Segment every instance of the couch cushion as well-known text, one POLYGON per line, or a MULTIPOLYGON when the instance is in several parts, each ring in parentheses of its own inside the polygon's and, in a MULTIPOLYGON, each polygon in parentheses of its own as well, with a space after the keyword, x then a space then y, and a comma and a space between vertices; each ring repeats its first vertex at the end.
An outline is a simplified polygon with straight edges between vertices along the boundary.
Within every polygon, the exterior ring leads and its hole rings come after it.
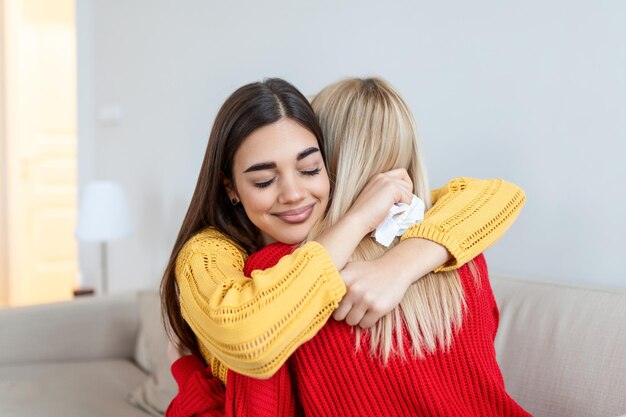
POLYGON ((140 328, 135 351, 135 360, 149 375, 143 382, 132 391, 129 399, 131 403, 156 416, 162 415, 177 392, 178 388, 170 372, 170 365, 167 353, 168 339, 162 322, 160 294, 156 291, 142 291, 138 295, 140 318, 140 328))
POLYGON ((0 326, 2 333, 0 340, 0 365, 13 365, 18 363, 31 364, 35 362, 50 362, 84 360, 97 360, 101 358, 132 358, 139 324, 139 317, 135 293, 127 293, 100 297, 86 297, 70 301, 21 307, 0 308, 0 326))
POLYGON ((0 415, 4 417, 52 417, 83 416, 106 417, 110 416, 147 417, 146 413, 128 403, 127 398, 129 391, 145 379, 145 374, 129 360, 102 360, 104 361, 44 363, 0 366, 0 415))
POLYGON ((500 310, 501 318, 496 343, 498 358, 507 386, 507 390, 523 407, 536 416, 566 417, 587 416, 616 416, 626 413, 626 292, 618 290, 599 290, 502 278, 492 278, 493 287, 500 310))

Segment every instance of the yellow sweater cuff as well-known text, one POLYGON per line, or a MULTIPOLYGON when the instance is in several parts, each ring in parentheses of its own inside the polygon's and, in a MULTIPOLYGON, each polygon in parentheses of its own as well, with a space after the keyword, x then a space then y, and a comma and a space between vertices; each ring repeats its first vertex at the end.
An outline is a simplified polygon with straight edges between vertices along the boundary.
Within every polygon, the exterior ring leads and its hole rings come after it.
POLYGON ((478 255, 498 240, 508 229, 518 216, 525 201, 524 191, 512 183, 499 179, 481 180, 469 178, 458 178, 450 182, 447 186, 434 193, 441 200, 427 214, 424 221, 409 228, 402 238, 421 238, 430 240, 444 246, 454 258, 449 262, 437 268, 435 272, 447 271, 457 269, 478 255))

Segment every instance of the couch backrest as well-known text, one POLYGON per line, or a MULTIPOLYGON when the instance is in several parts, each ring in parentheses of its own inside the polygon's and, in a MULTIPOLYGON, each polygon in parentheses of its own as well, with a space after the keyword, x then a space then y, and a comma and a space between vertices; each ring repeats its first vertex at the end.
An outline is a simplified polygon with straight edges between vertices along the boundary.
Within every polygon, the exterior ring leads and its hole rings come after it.
POLYGON ((133 359, 139 323, 139 314, 136 293, 100 297, 87 297, 72 301, 32 306, 0 309, 0 365, 26 363, 71 360, 86 360, 119 357, 133 359))
POLYGON ((626 292, 618 290, 600 290, 493 277, 492 284, 500 310, 500 324, 496 342, 498 358, 505 380, 508 392, 527 410, 537 417, 615 416, 626 414, 626 292))

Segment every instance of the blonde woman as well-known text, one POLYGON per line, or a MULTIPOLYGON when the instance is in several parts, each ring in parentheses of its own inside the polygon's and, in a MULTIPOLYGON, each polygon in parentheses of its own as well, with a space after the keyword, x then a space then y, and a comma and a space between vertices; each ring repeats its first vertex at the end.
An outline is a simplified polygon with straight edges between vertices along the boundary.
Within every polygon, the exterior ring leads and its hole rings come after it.
MULTIPOLYGON (((307 355, 299 357, 300 352, 323 338, 325 331, 335 325, 345 326, 348 332, 343 335, 351 335, 350 355, 335 358, 323 357, 315 365, 319 369, 321 364, 333 364, 339 371, 347 369, 344 365, 351 365, 349 360, 365 354, 357 361, 362 365, 361 369, 373 372, 386 372, 400 364, 413 364, 402 369, 411 369, 416 364, 425 362, 429 356, 434 356, 442 351, 453 348, 457 329, 464 328, 463 304, 468 304, 469 297, 463 292, 465 288, 461 273, 442 277, 434 277, 428 281, 443 280, 443 284, 434 283, 425 293, 419 289, 413 292, 412 283, 424 274, 418 275, 406 273, 414 268, 415 261, 405 263, 401 261, 411 252, 406 250, 421 239, 410 239, 390 251, 382 259, 395 251, 395 260, 402 268, 387 267, 387 271, 397 271, 394 275, 408 275, 411 279, 401 279, 397 276, 384 275, 386 284, 393 281, 393 285, 385 285, 382 292, 388 292, 389 287, 393 288, 392 294, 400 293, 401 305, 397 307, 392 303, 392 312, 380 322, 376 324, 372 333, 368 332, 361 337, 344 322, 329 322, 323 326, 333 309, 325 302, 315 301, 314 293, 319 293, 318 289, 304 290, 305 298, 297 299, 282 298, 284 302, 300 309, 306 309, 312 323, 305 332, 288 337, 286 322, 291 321, 280 317, 263 316, 260 311, 287 290, 272 291, 273 276, 278 275, 281 283, 290 282, 289 286, 309 285, 311 281, 301 272, 303 262, 315 266, 313 260, 317 255, 322 256, 314 241, 305 244, 292 255, 285 256, 277 266, 267 271, 252 274, 252 280, 247 282, 233 279, 225 276, 224 271, 233 269, 229 267, 219 267, 219 259, 212 255, 197 256, 203 250, 210 250, 211 246, 210 239, 217 239, 222 247, 228 246, 228 240, 224 237, 216 236, 215 232, 205 231, 191 239, 175 252, 173 259, 178 259, 176 270, 178 283, 181 287, 181 306, 187 315, 187 321, 206 348, 214 349, 213 354, 205 358, 211 362, 213 373, 225 380, 226 375, 223 367, 217 366, 213 360, 218 357, 230 368, 227 390, 232 386, 232 381, 245 374, 251 376, 266 378, 271 375, 284 375, 285 351, 288 355, 317 332, 315 339, 298 349, 289 361, 289 366, 296 366, 296 383, 302 404, 308 414, 327 415, 329 411, 324 411, 319 400, 331 407, 335 415, 344 413, 351 414, 357 413, 358 404, 368 405, 366 414, 385 415, 390 409, 385 407, 386 401, 375 395, 371 397, 378 408, 372 408, 372 404, 362 401, 376 390, 361 392, 343 392, 338 388, 346 386, 334 378, 341 376, 330 369, 326 369, 325 376, 329 377, 337 395, 334 399, 341 398, 349 408, 345 409, 323 397, 316 397, 317 387, 323 387, 327 384, 317 385, 324 379, 310 378, 298 365, 306 362, 306 358, 315 356, 307 355), (239 356, 230 360, 229 355, 238 351, 252 348, 256 351, 260 345, 255 342, 242 342, 241 346, 234 345, 232 340, 224 338, 222 342, 217 341, 222 331, 211 333, 202 328, 203 318, 218 324, 223 323, 229 327, 241 320, 248 322, 248 326, 238 327, 253 330, 256 335, 258 328, 250 328, 255 315, 260 328, 268 327, 272 329, 271 334, 281 333, 280 346, 287 346, 268 362, 268 366, 248 368, 245 358, 239 356), (248 313, 242 314, 238 307, 243 296, 259 304, 258 308, 247 302, 248 313), (405 313, 401 307, 421 298, 426 304, 405 313), (207 294, 197 297, 198 288, 219 288, 219 293, 207 294), (212 265, 217 265, 217 271, 211 272, 212 265), (405 320, 406 313, 415 316, 405 320), (422 326, 431 326, 432 329, 423 330, 422 326), (238 292, 238 296, 231 295, 229 291, 238 292), (369 355, 371 349, 375 356, 369 355), (407 295, 403 296, 408 286, 407 295), (366 344, 369 349, 362 349, 366 344), (262 370, 258 374, 255 369, 262 370), (237 377, 231 378, 231 374, 237 377)), ((367 112, 362 114, 360 123, 365 122, 364 136, 350 139, 369 142, 371 136, 381 138, 390 135, 388 141, 395 142, 401 146, 380 152, 375 146, 373 154, 361 151, 358 155, 352 154, 352 158, 365 155, 364 159, 380 156, 383 164, 391 169, 393 180, 381 188, 372 184, 386 174, 381 171, 373 172, 379 167, 363 165, 353 165, 353 170, 347 170, 347 175, 364 177, 367 181, 347 178, 346 184, 351 184, 354 189, 346 190, 344 195, 336 189, 330 211, 330 227, 314 238, 319 242, 328 242, 329 236, 328 231, 333 229, 336 237, 339 230, 346 230, 344 222, 342 226, 333 213, 343 214, 342 219, 349 218, 350 210, 363 206, 363 197, 375 189, 379 192, 393 188, 402 191, 404 178, 398 172, 408 172, 413 179, 411 184, 418 185, 413 191, 428 201, 425 179, 420 174, 421 166, 417 158, 414 130, 408 111, 402 102, 393 104, 395 99, 399 99, 398 95, 391 95, 383 88, 385 83, 375 80, 357 81, 361 88, 352 96, 340 88, 344 83, 337 84, 322 92, 314 102, 321 103, 327 102, 339 116, 328 119, 328 126, 324 123, 327 138, 332 135, 339 135, 342 121, 356 120, 349 111, 359 100, 363 100, 371 94, 382 102, 371 100, 365 102, 366 112, 369 101, 377 105, 372 107, 371 118, 367 112), (339 91, 350 100, 346 101, 339 100, 334 104, 334 95, 329 93, 327 98, 326 91, 339 91), (402 149, 406 149, 407 155, 398 155, 402 149), (407 140, 414 143, 413 147, 405 145, 407 140), (341 208, 337 211, 333 209, 335 203, 341 208), (345 207, 351 204, 351 208, 345 212, 345 207), (396 165, 401 169, 393 170, 396 165), (370 120, 363 120, 364 116, 370 120)), ((475 254, 490 238, 493 242, 494 236, 484 231, 498 229, 500 234, 512 221, 523 203, 523 195, 516 190, 514 198, 509 198, 504 206, 490 214, 488 221, 479 215, 475 218, 484 220, 484 226, 492 225, 495 229, 479 228, 469 233, 469 228, 456 228, 464 233, 454 233, 455 227, 476 213, 482 213, 486 206, 493 202, 492 197, 505 188, 501 181, 492 182, 468 199, 458 199, 459 194, 472 187, 472 181, 462 179, 451 183, 442 199, 448 199, 447 205, 453 207, 447 214, 445 209, 436 210, 431 217, 432 221, 426 221, 411 230, 407 237, 424 237, 445 244, 457 261, 471 253, 475 254), (445 213, 440 219, 435 216, 445 213)), ((335 267, 342 269, 341 278, 347 288, 347 293, 336 312, 339 319, 345 313, 348 323, 366 325, 368 320, 376 322, 372 317, 379 315, 388 307, 377 308, 376 301, 369 296, 370 290, 363 291, 356 288, 380 288, 381 277, 373 281, 371 273, 362 274, 354 272, 367 269, 365 263, 353 262, 344 269, 340 262, 334 262, 338 255, 333 255, 333 244, 321 244, 329 251, 335 267)), ((260 188, 272 186, 288 189, 289 196, 306 196, 306 187, 300 190, 295 185, 295 176, 289 173, 290 162, 277 156, 276 162, 249 165, 261 171, 269 171, 267 182, 258 177, 254 185, 260 188), (284 168, 277 168, 284 164, 284 168)), ((253 144, 269 144, 286 131, 289 137, 298 132, 295 125, 283 124, 279 121, 272 125, 276 129, 264 130, 258 129, 239 145, 235 154, 234 180, 237 174, 237 159, 247 155, 252 157, 265 150, 253 144)), ((284 232, 283 228, 272 231, 272 223, 264 223, 260 204, 262 199, 244 196, 245 187, 234 187, 232 182, 224 181, 224 187, 235 205, 240 200, 246 213, 250 219, 257 219, 260 231, 270 237, 279 235, 284 232)), ((374 379, 374 386, 391 389, 410 390, 401 395, 396 395, 394 401, 410 415, 414 415, 415 409, 413 390, 419 386, 400 384, 398 380, 374 379)), ((321 276, 318 269, 319 281, 313 281, 314 285, 319 287, 325 283, 336 285, 328 261, 318 265, 326 265, 325 271, 321 276)), ((327 149, 329 167, 335 167, 344 163, 350 156, 332 153, 336 151, 332 145, 327 149)), ((286 223, 301 225, 298 220, 305 211, 294 210, 277 213, 281 216, 285 216, 286 223)), ((375 244, 361 243, 357 259, 371 259, 373 251, 377 250, 375 244), (368 244, 372 249, 365 249, 368 244)), ((309 175, 319 171, 325 167, 317 165, 311 169, 297 168, 298 175, 309 175)), ((331 180, 337 184, 344 179, 339 172, 329 169, 331 180)), ((348 233, 360 230, 361 225, 357 222, 349 222, 348 233)), ((298 153, 294 167, 308 154, 310 147, 306 151, 298 153)), ((342 291, 335 291, 334 296, 340 295, 334 302, 334 308, 343 296, 342 291)), ((351 138, 340 138, 336 138, 339 148, 351 138)), ((385 269, 384 264, 379 264, 370 270, 380 271, 385 269)), ((282 245, 282 249, 274 250, 274 254, 281 254, 287 246, 291 250, 290 246, 282 245)), ((501 383, 497 381, 488 387, 500 389, 501 383)), ((298 233, 284 236, 290 239, 304 231, 297 228, 298 233)), ((245 401, 252 397, 237 395, 236 399, 245 401)), ((486 276, 486 269, 476 268, 481 272, 477 277, 486 276)), ((405 374, 401 372, 394 372, 397 378, 406 378, 405 374)), ((498 401, 508 398, 502 388, 503 396, 497 397, 498 401)), ((371 231, 373 227, 369 223, 364 230, 371 231)), ((239 186, 245 181, 244 175, 239 182, 239 186)), ((452 403, 457 407, 461 398, 452 403)), ((259 343, 266 344, 267 340, 262 338, 259 343)), ((194 197, 194 201, 205 201, 203 199, 194 197)), ((394 201, 407 200, 404 196, 394 201)), ((301 241, 285 242, 292 245, 301 241)), ((247 386, 244 382, 234 387, 247 386)), ((355 249, 348 247, 350 254, 355 249)), ((243 340, 252 340, 244 335, 243 340)), ((273 240, 284 241, 281 237, 273 240)), ((277 381, 274 377, 268 381, 277 381)), ((272 242, 265 239, 265 244, 272 242)), ((267 248, 276 249, 275 245, 267 248)), ((222 255, 229 255, 222 250, 222 255)), ((305 221, 311 217, 307 214, 305 221)), ((338 252, 346 251, 345 247, 338 252)), ((293 310, 288 310, 291 316, 293 310)), ((287 152, 281 148, 280 152, 287 152)), ((493 334, 486 335, 492 338, 493 334)), ((373 206, 367 206, 368 210, 373 206)), ((247 173, 249 169, 242 172, 247 173)), ((198 186, 202 185, 200 180, 198 186)), ((499 372, 493 374, 498 376, 499 372)))
MULTIPOLYGON (((296 383, 299 399, 307 416, 335 415, 516 416, 528 415, 506 392, 496 359, 493 342, 498 324, 498 311, 489 282, 484 256, 480 255, 461 268, 431 273, 409 285, 398 306, 365 331, 340 321, 331 321, 311 340, 294 353, 289 364, 296 383)), ((334 198, 325 217, 310 235, 310 239, 337 222, 346 212, 372 175, 394 169, 406 168, 413 183, 415 194, 424 200, 427 208, 431 207, 431 197, 413 118, 404 100, 386 81, 374 78, 345 80, 325 88, 311 101, 326 138, 329 172, 333 172, 334 198)), ((387 277, 372 275, 368 263, 379 258, 388 250, 371 236, 366 236, 357 247, 342 274, 349 288, 362 285, 362 280, 373 280, 383 287, 387 277)), ((355 309, 349 292, 333 315, 340 320, 355 309)), ((464 210, 477 210, 469 205, 464 210)))

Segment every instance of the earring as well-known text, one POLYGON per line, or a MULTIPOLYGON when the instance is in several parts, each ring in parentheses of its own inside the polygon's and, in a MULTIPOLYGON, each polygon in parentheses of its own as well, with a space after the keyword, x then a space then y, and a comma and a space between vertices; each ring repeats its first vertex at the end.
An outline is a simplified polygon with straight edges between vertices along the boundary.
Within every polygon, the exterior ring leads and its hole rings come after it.
POLYGON ((240 201, 236 198, 233 198, 230 200, 232 205, 234 206, 238 204, 239 202, 240 201))

